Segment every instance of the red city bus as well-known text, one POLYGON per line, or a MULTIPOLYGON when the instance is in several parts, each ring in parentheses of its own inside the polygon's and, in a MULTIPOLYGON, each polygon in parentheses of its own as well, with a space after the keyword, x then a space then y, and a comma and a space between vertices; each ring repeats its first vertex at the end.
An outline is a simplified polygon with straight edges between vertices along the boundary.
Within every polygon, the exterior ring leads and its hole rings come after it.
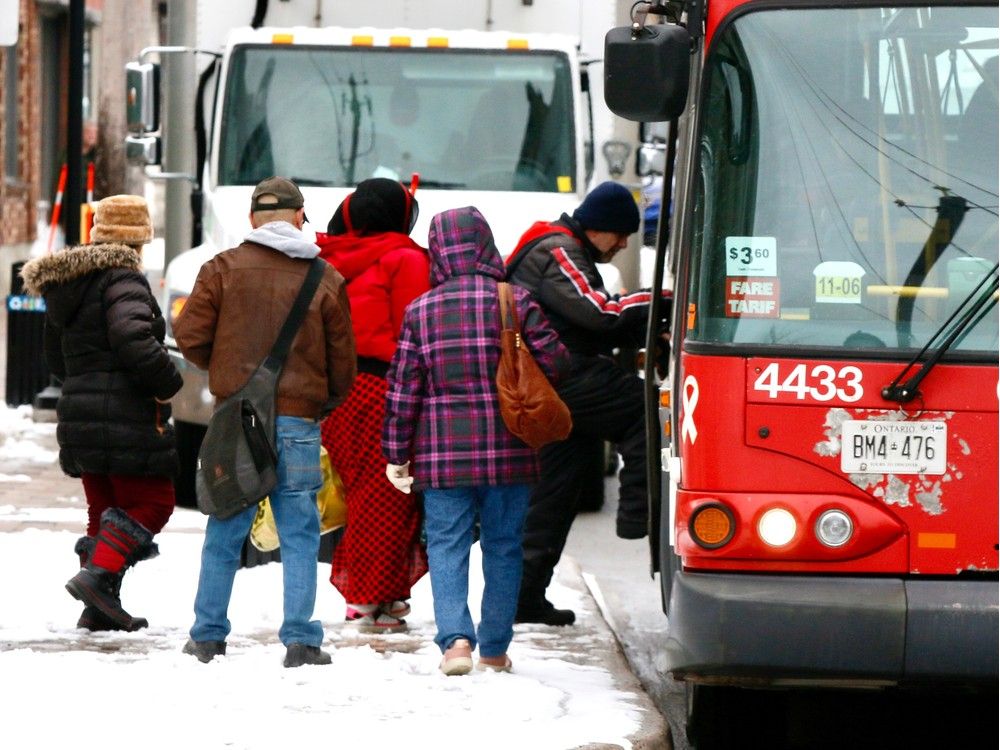
POLYGON ((661 285, 667 265, 675 281, 670 376, 658 384, 651 361, 646 368, 653 569, 659 570, 668 622, 668 669, 689 686, 689 732, 700 748, 711 744, 710 714, 723 686, 993 686, 998 677, 998 83, 998 10, 994 2, 762 0, 686 0, 661 4, 637 3, 634 26, 608 32, 605 60, 605 96, 612 111, 639 122, 669 121, 664 195, 654 285, 661 285))

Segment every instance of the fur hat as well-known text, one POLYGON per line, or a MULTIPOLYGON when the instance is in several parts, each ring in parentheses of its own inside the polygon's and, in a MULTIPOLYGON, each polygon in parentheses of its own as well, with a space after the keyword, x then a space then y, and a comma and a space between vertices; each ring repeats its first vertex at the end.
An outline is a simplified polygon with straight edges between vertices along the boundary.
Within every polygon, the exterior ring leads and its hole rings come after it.
POLYGON ((147 203, 143 197, 132 195, 114 195, 101 200, 97 205, 90 237, 91 243, 119 243, 132 246, 140 246, 153 240, 153 231, 147 203))
POLYGON ((632 234, 638 230, 640 221, 639 211, 635 199, 627 188, 615 182, 606 181, 594 188, 574 212, 573 217, 586 229, 632 234))

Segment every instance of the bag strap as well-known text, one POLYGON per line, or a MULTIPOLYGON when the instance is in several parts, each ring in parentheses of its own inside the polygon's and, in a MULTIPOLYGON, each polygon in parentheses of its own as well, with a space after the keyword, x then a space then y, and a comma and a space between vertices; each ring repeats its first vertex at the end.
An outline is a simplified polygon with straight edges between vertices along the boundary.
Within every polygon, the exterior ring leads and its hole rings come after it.
POLYGON ((288 316, 282 327, 274 344, 263 366, 275 372, 280 371, 288 354, 293 340, 299 329, 324 273, 326 261, 316 257, 312 262, 288 316))
POLYGON ((498 294, 500 306, 501 318, 501 328, 504 330, 512 330, 519 334, 520 332, 520 323, 515 300, 509 283, 505 282, 497 282, 498 294))

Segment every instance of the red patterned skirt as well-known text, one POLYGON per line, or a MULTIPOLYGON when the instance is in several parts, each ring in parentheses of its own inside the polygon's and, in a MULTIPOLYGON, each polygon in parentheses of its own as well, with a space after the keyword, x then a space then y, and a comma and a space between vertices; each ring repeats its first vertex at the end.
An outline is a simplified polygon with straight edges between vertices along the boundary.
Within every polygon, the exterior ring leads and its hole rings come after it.
POLYGON ((344 484, 347 513, 345 533, 336 548, 332 560, 331 582, 350 604, 377 604, 410 598, 410 587, 428 571, 425 547, 420 543, 421 515, 415 495, 401 493, 392 486, 385 475, 386 461, 381 452, 381 438, 387 386, 385 379, 366 372, 359 372, 346 401, 329 415, 321 427, 322 442, 344 484))

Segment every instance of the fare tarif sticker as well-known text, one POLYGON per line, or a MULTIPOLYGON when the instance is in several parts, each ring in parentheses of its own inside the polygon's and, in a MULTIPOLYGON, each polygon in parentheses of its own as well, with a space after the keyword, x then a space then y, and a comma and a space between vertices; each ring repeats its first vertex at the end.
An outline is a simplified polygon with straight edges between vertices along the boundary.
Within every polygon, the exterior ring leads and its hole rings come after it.
POLYGON ((777 263, 776 238, 760 236, 727 236, 725 240, 726 264, 726 277, 777 277, 777 263))
POLYGON ((778 318, 780 313, 779 300, 779 282, 777 278, 751 277, 727 277, 725 281, 726 287, 725 293, 726 317, 737 317, 778 318))

